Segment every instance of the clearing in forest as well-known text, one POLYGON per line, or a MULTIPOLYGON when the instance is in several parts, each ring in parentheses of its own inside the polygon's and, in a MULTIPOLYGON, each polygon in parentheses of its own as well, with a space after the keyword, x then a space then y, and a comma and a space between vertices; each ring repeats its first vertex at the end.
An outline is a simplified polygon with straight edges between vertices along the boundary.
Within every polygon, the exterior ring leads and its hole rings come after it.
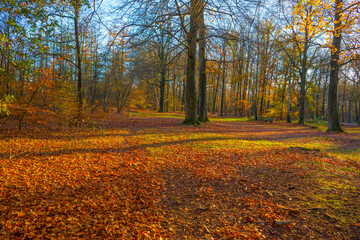
POLYGON ((198 127, 180 125, 182 117, 177 115, 132 113, 132 116, 123 117, 112 115, 98 121, 95 127, 62 132, 29 126, 21 137, 9 137, 10 132, 3 131, 0 142, 0 239, 256 239, 360 239, 360 200, 360 128, 355 126, 344 127, 347 133, 326 133, 320 128, 281 123, 267 123, 242 119, 216 118, 198 127))

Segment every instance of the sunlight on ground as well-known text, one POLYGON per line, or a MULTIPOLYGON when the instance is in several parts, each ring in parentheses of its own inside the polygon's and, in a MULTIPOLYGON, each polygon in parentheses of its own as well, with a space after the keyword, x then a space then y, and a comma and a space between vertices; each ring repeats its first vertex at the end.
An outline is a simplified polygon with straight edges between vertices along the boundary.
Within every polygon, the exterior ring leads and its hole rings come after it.
MULTIPOLYGON (((360 128, 351 127, 346 134, 328 134, 306 126, 264 123, 232 118, 214 118, 211 123, 203 124, 199 127, 185 126, 172 120, 181 116, 165 114, 134 113, 133 117, 121 120, 112 128, 101 127, 74 132, 54 133, 46 137, 15 137, 0 140, 2 162, 0 164, 1 181, 0 198, 4 192, 10 192, 14 200, 9 204, 0 200, 0 208, 3 214, 11 213, 3 217, 4 231, 16 236, 18 229, 23 229, 28 238, 34 238, 39 220, 71 236, 81 236, 83 227, 95 236, 100 231, 120 239, 141 238, 150 234, 157 239, 162 235, 170 239, 176 229, 182 229, 182 221, 189 222, 195 219, 191 226, 196 226, 199 221, 219 237, 231 234, 240 238, 251 233, 254 239, 261 236, 259 229, 266 223, 270 228, 276 219, 285 220, 290 217, 303 222, 284 210, 279 211, 275 201, 281 201, 296 209, 284 208, 294 212, 299 212, 314 219, 313 212, 326 211, 326 219, 344 227, 355 224, 356 219, 352 216, 359 213, 353 198, 358 188, 356 180, 360 175, 360 170, 355 160, 359 160, 360 152, 357 133, 360 128), (169 208, 178 219, 166 216, 160 203, 166 201, 169 208), (166 127, 158 126, 159 119, 153 121, 138 118, 166 118, 170 121, 166 127), (190 183, 189 189, 183 189, 184 194, 176 195, 176 191, 190 183), (300 186, 293 182, 293 177, 307 185, 300 186), (85 226, 85 222, 92 222, 92 227, 85 226), (175 193, 166 192, 172 188, 176 189, 175 193), (216 224, 205 219, 216 219, 216 224), (184 181, 173 186, 180 178, 184 181), (272 184, 274 188, 270 191, 267 187, 272 184), (213 185, 202 187, 205 182, 213 185), (197 196, 190 201, 192 194, 197 196), (9 219, 16 223, 15 228, 9 219)), ((185 231, 203 234, 205 230, 194 229, 185 231)))

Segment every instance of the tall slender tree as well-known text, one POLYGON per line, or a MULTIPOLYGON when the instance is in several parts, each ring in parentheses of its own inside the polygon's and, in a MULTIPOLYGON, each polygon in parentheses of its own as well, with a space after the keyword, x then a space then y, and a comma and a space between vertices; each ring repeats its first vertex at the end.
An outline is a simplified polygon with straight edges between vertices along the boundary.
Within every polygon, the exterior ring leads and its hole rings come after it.
POLYGON ((78 111, 78 117, 81 117, 81 114, 83 110, 83 97, 82 68, 81 50, 80 46, 79 27, 79 17, 81 5, 81 0, 75 0, 71 2, 74 12, 74 32, 75 36, 76 52, 76 58, 77 78, 77 91, 78 111))

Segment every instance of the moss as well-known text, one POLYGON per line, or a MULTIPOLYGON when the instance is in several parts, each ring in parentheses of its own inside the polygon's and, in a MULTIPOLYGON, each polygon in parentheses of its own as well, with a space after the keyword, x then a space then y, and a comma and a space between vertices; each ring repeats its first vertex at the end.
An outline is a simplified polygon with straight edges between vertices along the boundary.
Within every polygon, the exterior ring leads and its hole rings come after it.
POLYGON ((254 119, 246 117, 242 117, 240 118, 210 118, 210 121, 217 122, 244 122, 251 121, 254 119))
POLYGON ((346 190, 356 190, 356 188, 349 183, 351 182, 347 181, 342 182, 336 181, 329 181, 325 179, 319 179, 318 182, 325 187, 324 188, 324 189, 341 190, 339 189, 346 190))
POLYGON ((336 195, 329 194, 319 195, 321 194, 316 194, 311 196, 311 200, 305 204, 309 207, 312 208, 318 207, 323 208, 325 208, 330 207, 334 209, 340 209, 343 205, 343 199, 340 199, 340 197, 336 195))

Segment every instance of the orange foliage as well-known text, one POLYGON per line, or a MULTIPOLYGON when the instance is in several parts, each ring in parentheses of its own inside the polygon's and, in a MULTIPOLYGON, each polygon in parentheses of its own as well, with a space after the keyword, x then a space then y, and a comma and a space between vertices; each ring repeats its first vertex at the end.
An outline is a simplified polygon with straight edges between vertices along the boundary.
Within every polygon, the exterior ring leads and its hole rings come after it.
MULTIPOLYGON (((350 148, 352 143, 345 143, 351 139, 356 148, 358 134, 332 135, 321 133, 302 126, 281 124, 263 125, 253 122, 233 123, 215 122, 196 127, 182 126, 177 118, 150 117, 144 118, 129 118, 113 115, 99 121, 104 130, 89 129, 67 133, 45 132, 26 138, 10 138, 0 142, 1 155, 0 174, 0 233, 3 239, 203 239, 271 239, 280 236, 290 236, 294 239, 314 230, 319 220, 313 217, 299 199, 288 200, 289 194, 305 198, 316 184, 314 180, 323 170, 319 170, 319 166, 326 166, 326 174, 334 174, 332 180, 341 175, 355 177, 360 167, 355 161, 338 159, 322 153, 316 149, 305 149, 283 146, 297 139, 297 145, 309 140, 322 138, 328 144, 330 135, 350 148), (289 219, 303 223, 281 227, 274 225, 274 220, 289 219), (280 144, 258 144, 266 140, 280 144), (354 171, 337 172, 346 168, 353 167, 354 171), (289 193, 289 187, 295 187, 293 191, 289 193), (244 141, 246 145, 238 146, 244 141)), ((334 228, 338 233, 341 226, 334 228)), ((314 191, 319 191, 316 185, 314 191)))

